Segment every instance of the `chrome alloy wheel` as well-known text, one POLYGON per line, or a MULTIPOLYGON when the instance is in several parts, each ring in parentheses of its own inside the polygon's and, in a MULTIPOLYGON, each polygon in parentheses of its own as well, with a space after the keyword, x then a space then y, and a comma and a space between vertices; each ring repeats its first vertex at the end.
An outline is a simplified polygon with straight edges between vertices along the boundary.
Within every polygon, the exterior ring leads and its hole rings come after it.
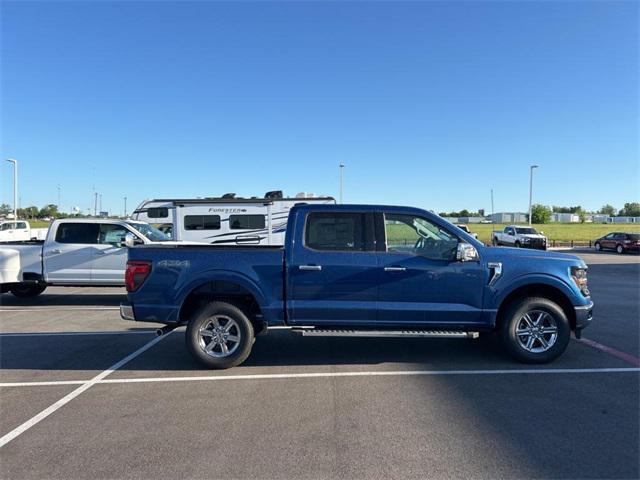
POLYGON ((550 313, 540 310, 531 310, 523 315, 518 322, 516 326, 516 334, 519 343, 522 348, 532 353, 542 353, 550 349, 555 344, 558 337, 558 328, 555 319, 550 313))
POLYGON ((240 345, 241 339, 241 332, 237 323, 231 318, 225 315, 214 315, 206 321, 203 327, 198 330, 198 341, 200 346, 205 353, 213 357, 220 358, 226 357, 234 353, 240 345))

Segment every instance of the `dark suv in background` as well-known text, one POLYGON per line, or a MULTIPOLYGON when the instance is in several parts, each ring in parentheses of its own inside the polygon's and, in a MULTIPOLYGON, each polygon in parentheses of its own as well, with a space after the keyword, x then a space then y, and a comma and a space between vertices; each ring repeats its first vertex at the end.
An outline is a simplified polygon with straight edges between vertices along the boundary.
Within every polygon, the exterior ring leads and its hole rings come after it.
POLYGON ((596 250, 598 251, 606 249, 614 250, 620 254, 631 251, 640 252, 640 234, 634 233, 613 232, 596 240, 594 244, 596 250))

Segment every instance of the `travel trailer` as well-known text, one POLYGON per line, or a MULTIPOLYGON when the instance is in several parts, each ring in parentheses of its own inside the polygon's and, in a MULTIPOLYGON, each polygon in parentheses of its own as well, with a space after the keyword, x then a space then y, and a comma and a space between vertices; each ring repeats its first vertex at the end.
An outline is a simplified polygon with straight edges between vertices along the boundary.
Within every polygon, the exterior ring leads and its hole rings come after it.
POLYGON ((262 197, 254 197, 248 198, 236 197, 234 193, 228 193, 220 197, 189 199, 156 199, 143 201, 131 214, 132 219, 149 223, 167 234, 176 241, 199 242, 224 245, 283 245, 289 211, 295 204, 335 204, 335 198, 326 196, 319 197, 306 193, 300 193, 294 197, 284 197, 281 191, 270 191, 262 197))

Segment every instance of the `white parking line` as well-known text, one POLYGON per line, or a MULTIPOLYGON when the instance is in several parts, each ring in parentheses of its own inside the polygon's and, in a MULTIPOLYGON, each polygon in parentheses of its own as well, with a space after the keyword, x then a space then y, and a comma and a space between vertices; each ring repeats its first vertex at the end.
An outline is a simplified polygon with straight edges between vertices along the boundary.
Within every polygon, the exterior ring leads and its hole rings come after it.
MULTIPOLYGON (((395 371, 362 371, 328 372, 290 373, 262 374, 194 376, 178 377, 158 377, 126 378, 98 380, 92 384, 115 384, 173 382, 254 380, 294 379, 309 378, 355 377, 378 376, 453 376, 464 375, 468 376, 477 375, 521 375, 534 374, 538 375, 555 374, 582 374, 605 373, 640 373, 640 368, 568 368, 564 369, 520 369, 470 370, 417 370, 395 371)), ((84 384, 85 381, 66 380, 65 381, 23 382, 10 382, 0 383, 0 387, 17 387, 50 386, 84 384)))
POLYGON ((108 311, 119 310, 119 307, 101 306, 88 307, 76 306, 34 306, 30 307, 5 307, 0 309, 0 312, 15 312, 50 311, 104 311, 102 310, 108 311))
POLYGON ((130 361, 170 335, 171 331, 166 334, 155 338, 138 349, 88 381, 82 383, 82 385, 38 414, 0 438, 0 448, 8 443, 41 421, 65 405, 85 391, 101 381, 106 377, 123 366, 130 361))
POLYGON ((0 333, 0 337, 30 337, 53 336, 82 336, 105 335, 114 335, 137 334, 146 334, 155 333, 155 330, 120 331, 102 331, 88 332, 90 331, 82 332, 42 332, 20 333, 0 333))

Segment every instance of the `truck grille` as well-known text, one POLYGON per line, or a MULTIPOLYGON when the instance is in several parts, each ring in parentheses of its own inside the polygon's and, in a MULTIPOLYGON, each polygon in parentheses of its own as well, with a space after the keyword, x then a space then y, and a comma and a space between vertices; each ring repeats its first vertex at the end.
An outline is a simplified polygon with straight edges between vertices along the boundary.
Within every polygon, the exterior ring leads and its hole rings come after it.
POLYGON ((533 238, 535 239, 531 239, 530 244, 531 246, 536 248, 541 247, 542 247, 545 245, 545 241, 542 239, 537 239, 533 238))

